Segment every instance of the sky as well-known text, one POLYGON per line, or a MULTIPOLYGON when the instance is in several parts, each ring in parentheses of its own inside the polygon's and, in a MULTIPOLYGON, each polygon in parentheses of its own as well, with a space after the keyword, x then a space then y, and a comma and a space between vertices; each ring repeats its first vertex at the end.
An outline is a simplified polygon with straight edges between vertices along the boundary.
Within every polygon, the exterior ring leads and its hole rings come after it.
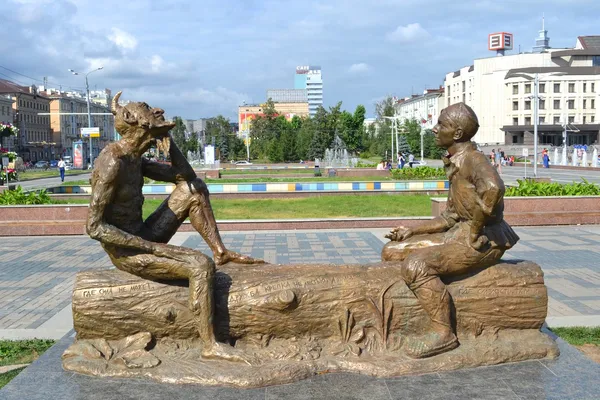
POLYGON ((322 66, 324 103, 327 108, 342 100, 342 109, 353 111, 358 104, 366 106, 368 116, 373 116, 375 102, 389 95, 405 97, 442 84, 445 74, 471 64, 475 58, 494 56, 487 48, 487 34, 501 31, 514 33, 515 50, 531 51, 544 14, 551 47, 574 47, 577 36, 600 34, 600 0, 467 0, 451 2, 446 0, 330 0, 324 1, 246 0, 0 0, 0 78, 27 85, 41 83, 46 76, 50 87, 85 89, 84 77, 71 75, 69 68, 86 73, 103 65, 103 69, 89 75, 90 89, 123 90, 123 99, 146 102, 152 106, 164 108, 167 115, 193 119, 222 115, 237 121, 237 107, 243 103, 265 102, 266 90, 272 88, 293 88, 295 67, 299 65, 318 65, 322 66))

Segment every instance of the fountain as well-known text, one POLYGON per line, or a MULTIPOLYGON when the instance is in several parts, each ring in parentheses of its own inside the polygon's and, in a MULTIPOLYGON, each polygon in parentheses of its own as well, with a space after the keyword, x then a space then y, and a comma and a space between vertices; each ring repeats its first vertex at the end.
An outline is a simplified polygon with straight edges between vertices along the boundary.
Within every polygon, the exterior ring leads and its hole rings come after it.
POLYGON ((334 139, 332 148, 325 150, 324 160, 326 168, 355 168, 359 160, 355 157, 350 157, 346 148, 346 144, 344 142, 340 137, 336 135, 334 139))
POLYGON ((559 156, 558 149, 556 146, 554 149, 553 164, 555 165, 559 165, 559 156))
POLYGON ((592 167, 597 168, 598 166, 598 150, 595 148, 594 147, 592 158, 592 167))
POLYGON ((189 150, 187 152, 187 159, 190 164, 193 168, 200 168, 204 166, 204 162, 201 151, 193 152, 189 150))
POLYGON ((578 164, 578 159, 577 148, 574 147, 573 149, 572 160, 572 166, 577 166, 578 164))
POLYGON ((583 154, 582 155, 582 165, 583 167, 587 167, 588 165, 587 166, 588 159, 587 161, 588 156, 587 155, 587 151, 584 150, 583 154))
POLYGON ((562 150, 561 163, 559 164, 564 166, 568 165, 567 158, 567 149, 566 145, 563 145, 562 150))

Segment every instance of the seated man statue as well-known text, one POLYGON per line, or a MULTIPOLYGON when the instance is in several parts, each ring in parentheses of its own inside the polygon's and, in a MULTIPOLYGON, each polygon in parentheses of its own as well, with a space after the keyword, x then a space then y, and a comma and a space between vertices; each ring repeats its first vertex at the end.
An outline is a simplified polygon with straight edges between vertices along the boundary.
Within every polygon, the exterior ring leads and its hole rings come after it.
POLYGON ((112 110, 115 115, 115 127, 123 139, 107 146, 97 158, 91 181, 92 191, 87 228, 88 235, 100 242, 115 266, 119 269, 147 279, 168 280, 189 279, 190 308, 194 315, 200 339, 203 343, 202 356, 208 358, 219 358, 237 361, 246 361, 233 347, 216 342, 212 326, 213 306, 213 281, 215 266, 230 262, 250 264, 262 262, 226 249, 220 236, 210 203, 207 187, 197 176, 175 143, 170 143, 169 131, 176 124, 165 120, 162 109, 152 108, 145 103, 130 103, 125 106, 119 105, 120 92, 114 97, 112 110), (176 185, 169 197, 144 221, 142 215, 144 177, 162 181, 172 182, 176 185), (199 251, 167 244, 179 227, 187 218, 208 244, 214 255, 214 262, 199 251), (149 161, 142 156, 152 145, 165 145, 170 156, 171 165, 149 161))
POLYGON ((477 117, 471 108, 463 103, 457 103, 443 110, 433 131, 437 145, 448 150, 448 154, 443 158, 444 166, 450 185, 446 209, 440 216, 413 228, 398 227, 385 236, 391 240, 382 250, 382 260, 387 261, 400 261, 401 275, 431 319, 433 330, 421 336, 407 338, 406 353, 413 358, 424 358, 450 350, 459 345, 451 324, 450 295, 440 277, 461 274, 494 264, 501 258, 505 251, 515 245, 519 237, 503 219, 503 198, 505 187, 496 170, 471 140, 479 128, 477 117))

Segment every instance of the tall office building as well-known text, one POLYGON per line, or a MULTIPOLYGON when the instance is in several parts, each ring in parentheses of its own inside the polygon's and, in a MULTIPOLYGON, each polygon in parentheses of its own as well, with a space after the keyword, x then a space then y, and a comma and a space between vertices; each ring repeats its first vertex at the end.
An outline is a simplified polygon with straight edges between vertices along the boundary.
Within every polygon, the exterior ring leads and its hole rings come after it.
POLYGON ((323 106, 323 84, 320 66, 297 66, 294 83, 294 89, 306 89, 309 107, 310 116, 314 116, 319 106, 323 106))

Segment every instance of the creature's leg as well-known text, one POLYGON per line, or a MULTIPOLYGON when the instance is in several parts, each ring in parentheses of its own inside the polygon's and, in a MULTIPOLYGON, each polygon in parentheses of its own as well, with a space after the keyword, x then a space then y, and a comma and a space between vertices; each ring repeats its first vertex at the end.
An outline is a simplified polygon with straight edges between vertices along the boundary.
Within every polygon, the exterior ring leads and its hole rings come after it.
POLYGON ((117 268, 144 278, 169 280, 182 279, 189 279, 189 306, 194 316, 200 339, 203 343, 202 355, 206 358, 219 358, 234 361, 249 362, 241 353, 232 347, 217 342, 214 335, 213 320, 214 307, 213 302, 213 283, 215 271, 215 264, 210 258, 200 252, 185 248, 167 245, 166 255, 162 256, 126 250, 117 250, 110 254, 111 259, 117 268))
POLYGON ((452 330, 450 310, 450 296, 445 285, 440 279, 436 271, 428 267, 425 261, 416 254, 406 259, 401 268, 401 275, 431 319, 433 331, 419 337, 409 339, 406 351, 409 356, 416 358, 424 358, 450 350, 458 346, 458 341, 452 330))
POLYGON ((145 224, 152 233, 153 241, 167 243, 184 220, 189 217, 192 225, 201 235, 212 250, 216 264, 221 265, 230 261, 248 264, 261 263, 265 261, 251 258, 226 249, 220 236, 209 199, 209 194, 206 184, 199 178, 192 181, 178 183, 172 193, 146 221, 145 224))

